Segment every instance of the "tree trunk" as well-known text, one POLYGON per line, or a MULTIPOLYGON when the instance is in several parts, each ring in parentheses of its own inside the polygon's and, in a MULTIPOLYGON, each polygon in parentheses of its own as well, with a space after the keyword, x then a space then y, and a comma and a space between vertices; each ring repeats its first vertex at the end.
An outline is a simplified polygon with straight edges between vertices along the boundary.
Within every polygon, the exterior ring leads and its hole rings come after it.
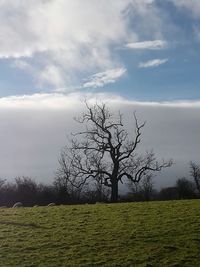
POLYGON ((118 183, 117 179, 115 179, 112 181, 111 194, 111 202, 116 203, 114 202, 118 202, 118 183))

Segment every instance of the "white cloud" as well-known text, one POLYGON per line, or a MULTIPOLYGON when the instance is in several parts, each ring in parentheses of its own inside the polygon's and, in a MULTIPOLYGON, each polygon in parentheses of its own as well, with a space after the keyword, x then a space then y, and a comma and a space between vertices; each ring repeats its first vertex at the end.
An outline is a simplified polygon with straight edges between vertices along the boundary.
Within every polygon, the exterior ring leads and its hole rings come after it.
MULTIPOLYGON (((41 0, 35 1, 17 1, 8 0, 0 2, 0 23, 1 27, 0 42, 0 58, 18 58, 35 57, 38 59, 34 62, 35 73, 38 77, 38 81, 42 84, 46 82, 55 86, 65 84, 69 85, 82 72, 90 74, 92 70, 100 71, 106 68, 112 68, 118 65, 118 60, 113 58, 110 49, 111 45, 118 45, 129 36, 129 31, 127 22, 127 18, 122 13, 132 1, 130 0, 121 0, 113 1, 109 0, 95 1, 88 0, 84 1, 80 0, 57 0, 45 1, 41 0)), ((16 67, 20 67, 16 63, 16 67)))
POLYGON ((146 62, 142 62, 139 64, 139 68, 145 68, 158 67, 160 65, 164 64, 169 60, 167 59, 154 59, 146 62))
POLYGON ((127 48, 132 49, 152 49, 150 50, 162 49, 166 48, 168 44, 167 43, 166 41, 162 40, 155 40, 153 41, 146 41, 140 42, 128 43, 124 46, 127 48))
POLYGON ((107 84, 112 83, 114 83, 126 73, 126 69, 124 68, 117 68, 115 69, 111 69, 104 72, 98 73, 97 73, 93 75, 84 83, 83 87, 85 88, 90 87, 94 87, 94 88, 98 87, 102 87, 107 84))
POLYGON ((66 73, 62 73, 62 69, 58 66, 52 65, 47 65, 43 71, 39 74, 39 84, 41 88, 45 82, 46 83, 53 85, 57 88, 59 88, 65 85, 65 82, 67 79, 62 80, 65 74, 66 73))
MULTIPOLYGON (((0 40, 0 58, 20 59, 25 62, 28 56, 28 63, 32 65, 32 71, 34 78, 40 86, 50 84, 54 87, 59 87, 77 85, 84 77, 89 76, 93 73, 102 72, 106 69, 115 69, 119 66, 124 65, 119 56, 117 56, 114 47, 122 47, 124 43, 130 44, 136 42, 144 32, 148 23, 148 35, 150 31, 152 37, 161 36, 160 32, 161 28, 160 25, 161 21, 157 13, 153 0, 84 0, 48 0, 31 0, 27 1, 15 0, 2 0, 0 3, 0 23, 1 27, 0 40), (138 26, 130 27, 133 18, 137 19, 138 25, 141 25, 142 29, 138 26), (51 75, 55 75, 54 79, 51 75)), ((15 66, 22 69, 19 64, 15 66)))
POLYGON ((154 101, 143 101, 129 100, 124 98, 117 94, 113 94, 105 92, 101 93, 82 93, 78 92, 74 93, 70 93, 66 94, 60 93, 55 93, 45 94, 43 93, 30 95, 16 96, 0 97, 0 111, 12 109, 21 110, 46 110, 51 109, 53 110, 74 109, 80 105, 80 103, 84 104, 85 99, 92 103, 96 103, 96 101, 106 102, 111 104, 118 105, 124 104, 139 107, 144 106, 149 107, 162 108, 175 108, 179 109, 184 108, 189 108, 200 109, 200 100, 186 100, 166 101, 162 101, 158 102, 154 101))

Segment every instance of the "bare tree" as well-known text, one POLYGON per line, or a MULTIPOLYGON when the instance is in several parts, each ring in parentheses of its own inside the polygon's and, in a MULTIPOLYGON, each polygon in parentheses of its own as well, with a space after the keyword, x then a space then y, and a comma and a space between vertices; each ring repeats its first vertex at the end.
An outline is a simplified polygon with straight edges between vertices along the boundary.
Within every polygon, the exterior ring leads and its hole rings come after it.
POLYGON ((200 166, 197 164, 191 161, 190 164, 190 172, 192 177, 193 177, 199 196, 200 194, 200 166))
POLYGON ((59 169, 60 175, 65 175, 71 184, 75 185, 77 187, 81 187, 87 182, 93 182, 96 180, 101 179, 103 185, 111 188, 111 201, 115 203, 118 199, 118 186, 120 181, 122 184, 125 177, 133 182, 138 182, 145 176, 154 171, 161 171, 163 168, 171 166, 172 162, 171 160, 167 161, 157 162, 153 152, 148 152, 144 155, 139 155, 135 152, 141 140, 141 131, 145 124, 146 123, 139 123, 135 113, 132 115, 135 122, 135 134, 129 138, 128 131, 124 128, 123 121, 123 117, 120 111, 116 118, 110 111, 104 103, 91 106, 86 102, 86 112, 81 115, 76 121, 81 124, 85 124, 85 129, 84 131, 73 134, 70 147, 66 147, 62 150, 59 162, 60 166, 59 169))
POLYGON ((143 179, 139 182, 134 183, 131 181, 129 181, 128 185, 129 191, 130 189, 129 197, 132 196, 133 200, 147 201, 151 200, 155 192, 154 187, 153 177, 152 173, 150 173, 143 177, 143 179))
POLYGON ((83 192, 87 187, 87 178, 86 180, 84 176, 77 176, 77 172, 76 168, 73 167, 73 164, 75 164, 75 158, 73 159, 69 158, 69 152, 71 152, 71 149, 68 150, 68 148, 64 147, 63 151, 62 149, 61 155, 59 159, 59 169, 57 170, 55 179, 54 184, 59 191, 65 192, 65 193, 72 201, 76 201, 80 199, 81 195, 83 192))
POLYGON ((142 181, 142 183, 141 188, 144 196, 144 200, 147 201, 151 200, 152 194, 153 196, 153 183, 152 174, 148 174, 142 181))

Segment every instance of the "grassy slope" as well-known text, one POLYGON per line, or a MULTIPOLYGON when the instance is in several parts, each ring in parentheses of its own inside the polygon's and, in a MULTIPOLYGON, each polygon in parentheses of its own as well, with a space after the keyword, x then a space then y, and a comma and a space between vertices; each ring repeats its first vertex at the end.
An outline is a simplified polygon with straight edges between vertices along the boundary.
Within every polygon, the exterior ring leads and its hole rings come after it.
POLYGON ((200 200, 193 201, 182 201, 160 202, 103 205, 62 206, 56 207, 21 208, 22 209, 0 209, 0 266, 17 266, 21 267, 26 266, 79 266, 154 266, 178 266, 183 267, 200 266, 200 200))

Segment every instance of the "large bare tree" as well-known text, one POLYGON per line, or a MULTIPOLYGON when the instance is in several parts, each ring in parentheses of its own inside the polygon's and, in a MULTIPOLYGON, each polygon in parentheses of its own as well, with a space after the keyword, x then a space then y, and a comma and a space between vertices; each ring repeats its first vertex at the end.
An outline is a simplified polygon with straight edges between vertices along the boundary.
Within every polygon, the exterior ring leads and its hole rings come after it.
POLYGON ((136 151, 141 140, 141 131, 145 124, 146 123, 139 123, 135 113, 133 113, 133 118, 135 125, 135 134, 134 132, 130 135, 123 125, 123 117, 121 113, 116 116, 113 115, 105 103, 97 104, 90 106, 86 101, 86 112, 76 119, 77 122, 86 126, 84 130, 73 135, 71 142, 69 147, 63 147, 59 161, 59 172, 61 177, 65 179, 74 186, 78 187, 82 187, 86 182, 90 182, 101 179, 103 185, 111 188, 111 201, 115 203, 118 199, 118 186, 120 181, 122 184, 124 179, 128 179, 135 183, 140 181, 144 177, 154 171, 159 171, 163 168, 171 166, 172 162, 171 160, 167 161, 158 162, 155 157, 153 152, 146 152, 145 155, 139 155, 136 151))

